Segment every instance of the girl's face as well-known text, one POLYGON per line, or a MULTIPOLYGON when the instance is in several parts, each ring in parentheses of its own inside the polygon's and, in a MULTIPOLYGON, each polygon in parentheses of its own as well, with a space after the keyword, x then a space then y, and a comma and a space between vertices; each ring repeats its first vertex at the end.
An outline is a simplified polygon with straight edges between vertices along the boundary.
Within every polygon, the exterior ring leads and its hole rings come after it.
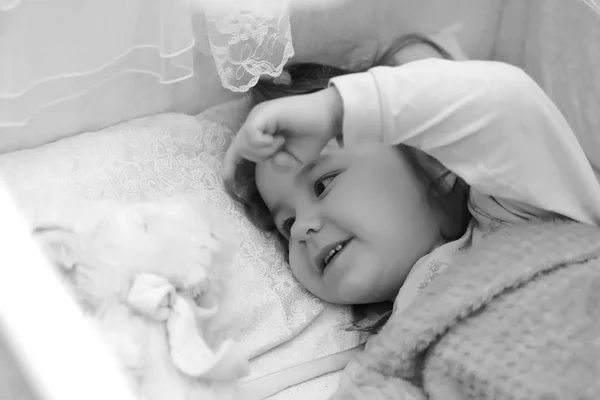
POLYGON ((258 164, 256 168, 257 187, 281 232, 289 241, 290 265, 295 276, 306 289, 325 301, 341 304, 375 303, 394 299, 413 265, 442 241, 437 213, 429 204, 426 185, 418 180, 414 171, 402 152, 396 148, 370 144, 355 151, 328 147, 314 163, 287 168, 278 167, 270 161, 258 164))

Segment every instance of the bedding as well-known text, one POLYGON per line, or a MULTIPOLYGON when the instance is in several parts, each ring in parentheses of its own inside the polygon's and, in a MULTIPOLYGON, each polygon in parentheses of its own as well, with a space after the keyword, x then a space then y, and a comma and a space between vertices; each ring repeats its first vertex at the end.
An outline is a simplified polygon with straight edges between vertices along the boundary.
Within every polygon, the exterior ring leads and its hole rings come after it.
MULTIPOLYGON (((233 278, 229 285, 230 292, 214 322, 215 329, 240 342, 247 357, 251 359, 249 381, 280 370, 356 346, 365 340, 357 333, 342 330, 352 322, 349 308, 324 303, 306 292, 294 279, 274 241, 254 228, 225 192, 220 176, 221 160, 232 135, 242 123, 248 111, 247 100, 241 99, 212 108, 195 117, 178 114, 162 114, 130 121, 101 131, 82 134, 32 149, 8 153, 0 156, 0 172, 30 220, 40 220, 49 209, 67 209, 73 198, 132 200, 150 200, 183 194, 221 210, 233 221, 241 241, 239 255, 235 261, 233 278)), ((273 399, 324 399, 334 391, 340 373, 334 373, 278 393, 273 399)))
POLYGON ((347 366, 338 391, 331 399, 388 399, 435 400, 506 399, 516 400, 545 399, 596 399, 600 397, 600 343, 598 339, 600 328, 600 228, 566 221, 550 221, 544 223, 526 224, 502 228, 492 233, 458 256, 454 267, 449 271, 437 275, 419 294, 410 308, 394 313, 380 333, 369 340, 363 353, 347 366))

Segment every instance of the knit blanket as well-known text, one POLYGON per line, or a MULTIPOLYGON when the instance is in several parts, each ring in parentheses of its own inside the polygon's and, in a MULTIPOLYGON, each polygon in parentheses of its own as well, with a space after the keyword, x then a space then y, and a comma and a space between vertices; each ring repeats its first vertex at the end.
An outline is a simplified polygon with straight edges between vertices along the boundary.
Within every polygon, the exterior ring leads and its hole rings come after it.
POLYGON ((600 228, 569 222, 548 222, 537 224, 507 227, 491 234, 457 257, 452 267, 439 275, 424 289, 408 309, 394 314, 379 334, 370 339, 364 352, 347 366, 338 390, 331 399, 408 400, 500 399, 523 400, 600 399, 600 228))

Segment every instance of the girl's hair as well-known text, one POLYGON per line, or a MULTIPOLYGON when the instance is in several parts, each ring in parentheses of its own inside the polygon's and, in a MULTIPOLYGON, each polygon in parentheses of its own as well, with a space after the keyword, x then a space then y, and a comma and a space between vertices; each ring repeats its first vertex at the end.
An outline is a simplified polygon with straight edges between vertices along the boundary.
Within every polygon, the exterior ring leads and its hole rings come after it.
MULTIPOLYGON (((413 148, 401 145, 400 149, 405 155, 418 176, 422 178, 429 186, 429 200, 446 215, 454 217, 452 226, 442 227, 441 235, 447 240, 456 240, 463 235, 470 220, 470 215, 467 208, 469 191, 468 186, 460 177, 449 191, 444 180, 449 171, 441 175, 433 175, 431 167, 436 170, 445 170, 437 160, 413 148)), ((330 78, 360 71, 351 71, 335 67, 317 64, 296 64, 286 68, 292 81, 282 84, 262 79, 252 90, 252 99, 255 104, 281 97, 310 93, 327 88, 330 78)), ((227 190, 234 200, 241 204, 250 221, 259 229, 275 236, 278 244, 285 255, 286 260, 289 260, 288 242, 278 229, 256 186, 255 173, 255 163, 245 160, 237 166, 233 181, 227 184, 227 190)), ((347 329, 373 333, 377 333, 390 317, 393 304, 389 302, 374 304, 353 305, 354 323, 347 329)), ((407 46, 416 43, 426 44, 435 49, 443 58, 452 59, 449 53, 426 37, 419 34, 412 34, 402 37, 372 65, 393 65, 391 59, 398 51, 407 46)))

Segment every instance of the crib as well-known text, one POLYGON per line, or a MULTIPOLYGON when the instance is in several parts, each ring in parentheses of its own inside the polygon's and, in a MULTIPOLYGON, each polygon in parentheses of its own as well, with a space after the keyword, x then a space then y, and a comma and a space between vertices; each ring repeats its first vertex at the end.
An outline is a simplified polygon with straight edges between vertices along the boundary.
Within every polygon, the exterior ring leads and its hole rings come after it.
POLYGON ((234 220, 241 239, 234 290, 215 323, 243 345, 252 367, 244 383, 249 389, 247 399, 326 399, 334 392, 345 363, 369 337, 342 329, 352 323, 350 308, 328 304, 313 297, 296 283, 274 241, 254 228, 225 192, 219 173, 225 150, 252 106, 248 93, 258 80, 278 78, 286 65, 302 62, 323 63, 353 70, 363 69, 397 37, 415 31, 436 37, 440 44, 469 58, 501 60, 523 67, 550 94, 578 135, 597 174, 600 174, 599 118, 600 91, 600 6, 592 0, 454 0, 425 0, 417 6, 407 0, 286 0, 0 0, 0 236, 5 246, 0 255, 0 350, 1 354, 0 399, 133 399, 105 345, 78 312, 30 236, 30 223, 50 205, 67 207, 72 198, 134 200, 151 200, 182 194, 219 208, 234 220), (280 372, 330 356, 328 365, 261 392, 264 380, 277 381, 280 372))

